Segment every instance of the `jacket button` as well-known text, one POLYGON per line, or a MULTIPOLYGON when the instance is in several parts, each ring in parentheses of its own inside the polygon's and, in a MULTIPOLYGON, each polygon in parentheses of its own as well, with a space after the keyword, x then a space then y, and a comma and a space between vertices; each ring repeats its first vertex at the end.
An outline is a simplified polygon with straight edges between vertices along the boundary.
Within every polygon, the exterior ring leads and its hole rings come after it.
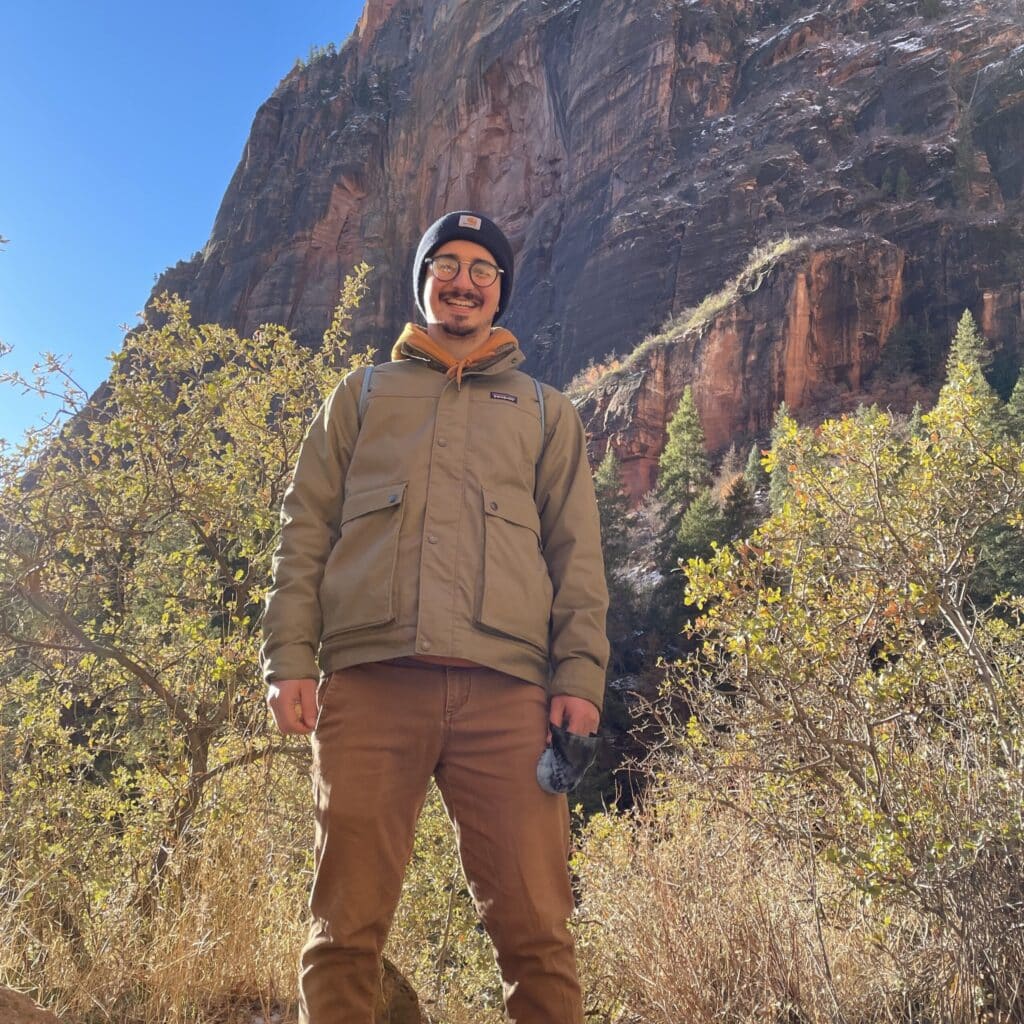
POLYGON ((437 442, 439 447, 447 447, 447 440, 443 438, 439 438, 437 442))
POLYGON ((428 542, 431 544, 436 544, 438 541, 437 535, 429 534, 428 537, 428 542))
POLYGON ((498 503, 494 501, 490 501, 489 507, 491 511, 498 511, 498 503))
POLYGON ((392 504, 397 502, 398 498, 398 494, 392 494, 388 496, 388 503, 392 504))
POLYGON ((420 641, 420 648, 425 651, 429 651, 431 648, 431 643, 428 639, 424 639, 420 641))

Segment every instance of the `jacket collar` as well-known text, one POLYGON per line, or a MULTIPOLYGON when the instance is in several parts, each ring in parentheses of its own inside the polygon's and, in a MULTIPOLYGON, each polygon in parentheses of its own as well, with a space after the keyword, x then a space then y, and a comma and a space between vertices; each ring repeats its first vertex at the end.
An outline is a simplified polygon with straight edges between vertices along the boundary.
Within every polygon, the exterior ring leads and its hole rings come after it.
POLYGON ((525 358, 514 335, 504 328, 494 328, 486 341, 462 360, 457 360, 441 346, 436 343, 422 327, 408 322, 395 343, 391 355, 393 360, 412 359, 419 360, 444 373, 460 387, 464 373, 493 375, 518 366, 525 358))

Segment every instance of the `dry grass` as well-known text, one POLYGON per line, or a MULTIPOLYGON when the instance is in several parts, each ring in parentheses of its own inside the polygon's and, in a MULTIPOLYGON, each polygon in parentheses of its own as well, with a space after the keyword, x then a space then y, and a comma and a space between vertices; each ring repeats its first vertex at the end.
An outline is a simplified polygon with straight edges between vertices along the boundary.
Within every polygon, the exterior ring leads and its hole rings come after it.
POLYGON ((591 390, 601 381, 620 370, 623 365, 623 360, 618 354, 613 354, 604 360, 597 362, 590 360, 587 365, 577 372, 565 388, 565 393, 571 398, 582 396, 591 390))
POLYGON ((708 295, 695 307, 688 308, 668 320, 658 332, 648 336, 625 358, 614 357, 606 364, 590 364, 575 377, 567 390, 572 395, 582 395, 629 372, 655 348, 672 343, 685 334, 700 328, 711 321, 743 295, 757 290, 768 272, 786 255, 810 245, 814 240, 809 236, 791 236, 787 234, 778 240, 760 245, 752 251, 743 269, 720 290, 708 295))
POLYGON ((607 1024, 762 1024, 779 1021, 788 1024, 876 1024, 923 1019, 917 1013, 927 1006, 930 1020, 947 1024, 972 1020, 970 1013, 936 983, 949 972, 953 956, 914 921, 896 922, 844 887, 838 877, 800 847, 783 848, 759 839, 743 818, 668 798, 639 817, 596 818, 588 826, 576 864, 583 893, 578 930, 581 967, 592 1020, 607 1024))
MULTIPOLYGON (((760 836, 739 815, 667 795, 636 816, 597 816, 583 830, 574 864, 582 897, 575 928, 590 1024, 906 1024, 913 1021, 960 1024, 977 1019, 958 985, 956 954, 913 918, 893 919, 845 887, 827 866, 809 859, 806 847, 783 847, 760 836)), ((30 989, 68 1020, 88 1024, 249 1024, 256 1012, 276 1007, 293 1023, 298 951, 305 935, 304 909, 309 876, 308 783, 295 771, 269 785, 255 774, 248 781, 248 811, 208 819, 204 837, 187 856, 172 859, 166 887, 153 916, 142 920, 137 904, 115 892, 78 919, 80 934, 72 935, 23 888, 0 884, 0 981, 30 989)), ((388 953, 418 989, 431 1024, 499 1024, 502 1018, 496 969, 463 890, 444 813, 435 799, 428 804, 388 953)))
POLYGON ((57 914, 53 897, 41 898, 51 879, 16 880, 9 871, 0 899, 0 982, 32 991, 41 1002, 71 1021, 129 1024, 203 1024, 251 1021, 255 1011, 294 1002, 298 951, 304 935, 303 907, 309 879, 309 814, 290 814, 308 810, 308 781, 293 769, 270 785, 255 770, 231 799, 236 813, 210 817, 200 840, 191 849, 177 852, 169 863, 165 882, 152 913, 143 917, 134 884, 109 892, 63 893, 63 911, 57 914))

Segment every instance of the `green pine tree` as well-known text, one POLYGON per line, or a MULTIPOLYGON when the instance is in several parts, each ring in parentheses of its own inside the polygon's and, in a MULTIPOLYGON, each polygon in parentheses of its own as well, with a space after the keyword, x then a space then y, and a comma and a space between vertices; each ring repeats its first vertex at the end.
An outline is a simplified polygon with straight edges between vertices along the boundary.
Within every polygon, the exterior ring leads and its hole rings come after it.
POLYGON ((955 336, 951 344, 947 361, 947 376, 954 370, 957 364, 964 364, 971 368, 976 367, 982 374, 991 365, 993 356, 988 342, 978 329, 977 324, 969 309, 965 309, 958 324, 955 336))
POLYGON ((908 430, 911 437, 921 437, 923 428, 922 417, 923 413, 920 402, 915 402, 908 421, 908 430))
POLYGON ((594 483, 599 513, 606 573, 610 578, 625 567, 629 551, 628 528, 629 506, 619 464, 610 445, 594 476, 594 483))
POLYGON ((1022 370, 1018 378, 1005 407, 1005 411, 1007 426, 1010 436, 1019 441, 1024 441, 1024 370, 1022 370))
POLYGON ((769 505, 773 512, 781 509, 790 491, 788 461, 785 455, 784 439, 792 423, 787 404, 783 401, 776 411, 771 432, 771 450, 773 454, 774 464, 770 472, 769 495, 769 505))
POLYGON ((974 414, 982 428, 997 431, 1005 428, 1005 411, 999 398, 985 377, 985 369, 992 364, 992 352, 987 340, 979 331, 975 321, 969 310, 965 310, 960 320, 948 355, 946 378, 939 394, 939 404, 968 387, 976 397, 976 406, 974 414))
POLYGON ((901 165, 896 179, 895 194, 898 201, 906 201, 910 196, 912 188, 910 178, 906 168, 901 165))
POLYGON ((768 487, 771 478, 763 466, 761 445, 755 442, 750 449, 744 471, 744 477, 751 492, 754 493, 768 487))
POLYGON ((709 487, 698 492, 680 520, 676 535, 676 554, 679 561, 708 555, 711 551, 713 543, 721 543, 728 539, 729 525, 723 512, 709 487))
POLYGON ((757 512, 754 494, 744 475, 737 475, 721 496, 721 508, 725 525, 725 535, 723 539, 731 541, 748 535, 756 524, 757 512))
POLYGON ((687 508, 696 493, 710 484, 711 476, 705 448, 705 435, 698 415, 691 388, 687 387, 684 391, 676 410, 667 426, 667 441, 659 459, 659 494, 672 510, 678 510, 679 516, 687 508))

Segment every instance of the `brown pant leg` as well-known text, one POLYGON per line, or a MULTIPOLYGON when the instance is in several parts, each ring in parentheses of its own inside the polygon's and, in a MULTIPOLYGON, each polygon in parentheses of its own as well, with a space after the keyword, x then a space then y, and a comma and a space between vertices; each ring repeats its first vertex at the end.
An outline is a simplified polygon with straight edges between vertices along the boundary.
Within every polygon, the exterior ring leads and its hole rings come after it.
POLYGON ((380 954, 399 899, 403 875, 411 855, 416 824, 440 750, 444 701, 444 672, 398 669, 386 665, 364 665, 335 673, 326 685, 313 741, 313 776, 316 820, 315 871, 310 903, 313 918, 309 937, 301 955, 300 1024, 373 1024, 374 1004, 380 988, 380 954))
POLYGON ((460 702, 452 702, 450 672, 448 734, 435 778, 455 826, 462 864, 475 902, 496 949, 508 1014, 516 1024, 581 1024, 583 1017, 573 942, 566 923, 573 906, 567 862, 569 838, 567 798, 544 793, 536 782, 536 762, 545 746, 548 698, 541 688, 498 672, 482 669, 463 672, 459 678, 464 689, 460 702))

